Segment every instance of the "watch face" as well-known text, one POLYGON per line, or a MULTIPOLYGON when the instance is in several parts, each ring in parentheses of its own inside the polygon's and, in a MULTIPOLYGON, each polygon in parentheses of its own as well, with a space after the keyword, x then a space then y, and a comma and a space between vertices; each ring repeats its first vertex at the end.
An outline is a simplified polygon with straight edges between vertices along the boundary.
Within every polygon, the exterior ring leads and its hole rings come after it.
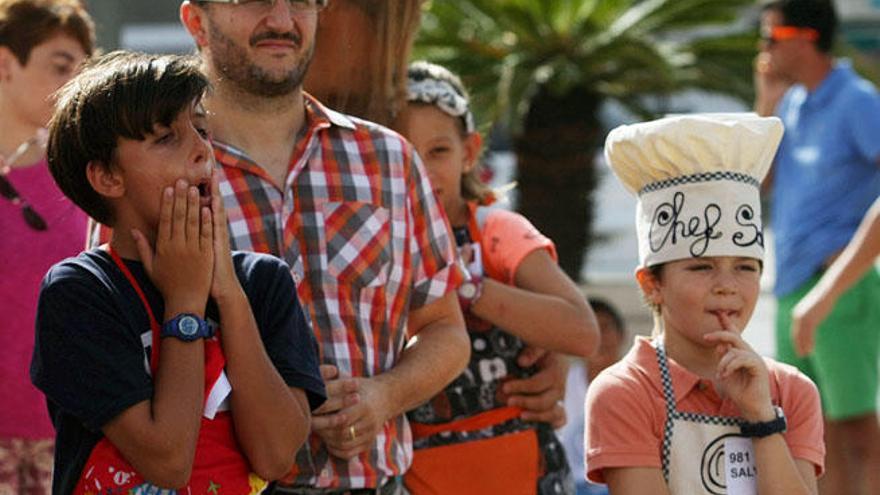
POLYGON ((466 281, 460 286, 458 291, 460 296, 463 298, 468 299, 475 297, 477 290, 477 285, 470 281, 466 281))
POLYGON ((178 328, 181 334, 188 337, 196 335, 199 329, 199 323, 194 317, 190 316, 185 316, 179 319, 178 328))

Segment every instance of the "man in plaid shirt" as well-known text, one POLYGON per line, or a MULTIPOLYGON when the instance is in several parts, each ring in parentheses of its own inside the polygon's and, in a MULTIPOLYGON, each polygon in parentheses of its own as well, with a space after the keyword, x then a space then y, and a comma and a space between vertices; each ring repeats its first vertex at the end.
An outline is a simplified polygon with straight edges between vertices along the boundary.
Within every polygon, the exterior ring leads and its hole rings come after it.
POLYGON ((312 417, 312 436, 298 454, 293 471, 275 490, 287 493, 401 493, 400 477, 412 460, 411 435, 403 413, 433 396, 462 371, 469 357, 469 342, 455 292, 463 277, 455 262, 455 251, 444 216, 420 162, 411 145, 395 133, 377 125, 331 111, 302 91, 302 82, 313 53, 318 11, 327 3, 322 0, 257 1, 222 0, 188 0, 181 5, 181 20, 196 42, 215 91, 204 100, 218 161, 222 168, 220 188, 226 205, 233 249, 272 253, 288 262, 319 343, 328 400, 312 417))

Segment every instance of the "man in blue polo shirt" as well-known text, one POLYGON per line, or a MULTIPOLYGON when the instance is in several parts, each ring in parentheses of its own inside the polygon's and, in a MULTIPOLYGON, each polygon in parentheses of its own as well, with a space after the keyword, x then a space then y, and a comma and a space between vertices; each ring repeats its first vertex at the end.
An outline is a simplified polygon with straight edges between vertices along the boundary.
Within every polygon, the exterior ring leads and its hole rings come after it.
POLYGON ((821 486, 824 493, 880 493, 880 427, 877 422, 878 352, 880 345, 880 278, 873 269, 842 297, 817 332, 815 349, 806 356, 806 349, 791 344, 791 309, 815 284, 824 270, 846 245, 880 190, 880 98, 872 85, 857 75, 845 61, 835 61, 830 54, 837 22, 833 6, 829 0, 778 0, 764 5, 761 18, 762 49, 757 61, 757 112, 766 115, 776 113, 785 123, 785 134, 771 175, 772 205, 771 212, 776 254, 776 283, 774 291, 779 303, 776 325, 778 359, 798 366, 818 384, 822 396, 828 450, 827 475, 821 486))

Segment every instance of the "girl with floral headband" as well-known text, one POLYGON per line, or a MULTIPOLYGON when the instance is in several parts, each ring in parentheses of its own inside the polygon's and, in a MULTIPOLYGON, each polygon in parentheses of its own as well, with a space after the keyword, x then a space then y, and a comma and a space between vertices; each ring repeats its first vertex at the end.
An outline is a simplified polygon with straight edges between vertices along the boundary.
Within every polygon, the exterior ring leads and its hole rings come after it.
POLYGON ((758 355, 741 336, 757 304, 763 252, 759 186, 770 165, 782 135, 781 121, 747 114, 681 116, 615 129, 606 140, 606 157, 621 182, 638 197, 637 217, 640 263, 635 275, 646 299, 655 311, 654 337, 638 338, 625 359, 601 373, 588 390, 586 404, 586 471, 590 481, 607 483, 611 494, 815 494, 824 459, 820 402, 816 386, 795 368, 758 355))
POLYGON ((495 200, 493 192, 479 179, 479 163, 482 141, 475 129, 467 95, 459 79, 443 67, 419 61, 410 66, 408 77, 408 104, 403 118, 403 132, 415 145, 453 229, 463 265, 470 277, 459 289, 459 299, 466 319, 472 346, 469 367, 432 400, 409 413, 414 439, 414 461, 404 481, 412 494, 525 493, 573 493, 573 483, 563 450, 550 424, 524 421, 521 408, 509 406, 501 386, 508 380, 530 376, 535 371, 517 361, 526 344, 547 350, 589 356, 598 345, 596 318, 573 282, 557 267, 553 243, 518 214, 486 207, 495 200))

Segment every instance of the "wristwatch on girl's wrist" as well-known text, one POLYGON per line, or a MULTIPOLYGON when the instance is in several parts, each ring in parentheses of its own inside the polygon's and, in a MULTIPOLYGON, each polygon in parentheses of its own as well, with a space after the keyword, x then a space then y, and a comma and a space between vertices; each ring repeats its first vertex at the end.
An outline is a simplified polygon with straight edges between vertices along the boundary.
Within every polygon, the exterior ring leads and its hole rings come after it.
POLYGON ((472 275, 469 279, 465 280, 458 288, 457 292, 460 305, 463 312, 468 312, 470 308, 479 298, 482 292, 482 277, 478 275, 472 275))
POLYGON ((742 422, 740 426, 742 436, 752 438, 762 438, 777 433, 785 432, 787 428, 787 423, 782 409, 777 406, 773 406, 776 417, 772 420, 763 422, 742 422))

